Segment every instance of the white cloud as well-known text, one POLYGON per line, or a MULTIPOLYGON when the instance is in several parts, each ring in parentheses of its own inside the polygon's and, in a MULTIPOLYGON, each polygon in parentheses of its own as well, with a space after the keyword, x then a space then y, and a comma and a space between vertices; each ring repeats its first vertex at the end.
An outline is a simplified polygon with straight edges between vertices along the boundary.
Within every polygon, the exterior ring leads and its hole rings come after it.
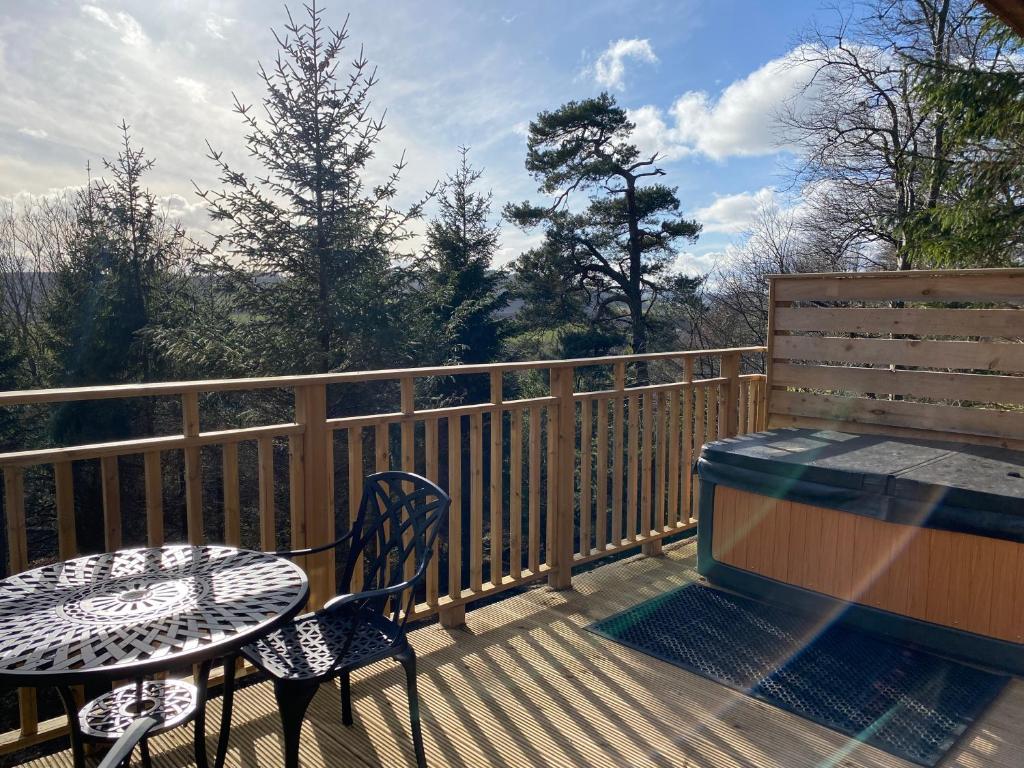
POLYGON ((234 23, 234 19, 216 16, 208 16, 205 21, 205 30, 210 36, 220 40, 225 40, 225 30, 234 23))
POLYGON ((130 14, 123 12, 118 12, 113 16, 104 9, 91 5, 84 5, 80 8, 84 14, 88 16, 121 34, 121 41, 127 45, 139 48, 147 42, 147 38, 139 22, 130 14))
POLYGON ((717 197, 711 204, 695 211, 695 218, 704 225, 704 233, 740 234, 749 230, 759 210, 775 200, 775 191, 769 187, 765 187, 755 192, 745 192, 717 197))
POLYGON ((174 79, 175 84, 179 86, 193 103, 197 104, 206 102, 207 86, 202 82, 186 77, 180 76, 174 79))
POLYGON ((635 59, 649 63, 654 63, 658 60, 648 40, 644 39, 620 39, 612 43, 608 47, 598 58, 594 67, 594 77, 598 84, 621 91, 624 87, 625 63, 626 58, 635 59))
POLYGON ((643 141, 641 148, 660 151, 669 160, 695 151, 717 160, 729 157, 772 154, 786 147, 784 132, 778 124, 777 115, 780 108, 793 99, 814 99, 813 89, 805 89, 814 75, 814 65, 801 56, 799 49, 795 49, 786 55, 768 62, 756 70, 729 85, 716 98, 704 91, 690 91, 681 95, 666 113, 656 107, 646 106, 629 112, 643 141))
POLYGON ((48 135, 47 131, 42 129, 26 127, 23 127, 18 130, 18 133, 37 139, 45 139, 48 135))

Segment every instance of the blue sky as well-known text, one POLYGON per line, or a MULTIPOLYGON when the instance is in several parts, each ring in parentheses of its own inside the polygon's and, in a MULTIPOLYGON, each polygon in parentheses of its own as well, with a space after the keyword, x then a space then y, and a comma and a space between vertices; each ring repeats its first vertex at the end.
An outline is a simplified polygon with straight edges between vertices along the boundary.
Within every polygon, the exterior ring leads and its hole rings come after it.
MULTIPOLYGON (((704 221, 707 230, 698 245, 680 256, 681 269, 703 270, 739 237, 757 204, 786 186, 787 153, 771 121, 772 111, 793 94, 806 74, 786 66, 786 56, 818 11, 819 0, 661 0, 590 0, 586 2, 320 1, 335 27, 350 13, 351 56, 361 43, 381 78, 373 100, 380 111, 387 107, 388 126, 374 173, 379 173, 404 150, 409 164, 402 187, 405 199, 414 200, 455 162, 457 145, 468 144, 498 203, 533 196, 535 185, 523 168, 526 124, 538 111, 609 89, 636 119, 641 146, 665 153, 666 182, 677 185, 685 211, 704 221)), ((85 163, 117 152, 117 122, 125 116, 137 140, 158 163, 149 183, 188 227, 203 226, 204 215, 190 185, 217 186, 212 164, 204 157, 204 139, 245 168, 241 123, 231 111, 232 91, 247 103, 260 99, 256 62, 270 62, 276 50, 270 27, 283 23, 282 4, 252 0, 120 2, 51 0, 4 4, 0 16, 0 196, 44 192, 83 183, 85 163)), ((534 240, 505 226, 502 259, 512 258, 534 240)))

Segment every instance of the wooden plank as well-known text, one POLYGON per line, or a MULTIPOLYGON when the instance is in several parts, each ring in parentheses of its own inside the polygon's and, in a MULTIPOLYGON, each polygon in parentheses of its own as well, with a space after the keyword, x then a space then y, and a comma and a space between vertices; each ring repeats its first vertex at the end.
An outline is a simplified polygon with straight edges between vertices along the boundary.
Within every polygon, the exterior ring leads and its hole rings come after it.
MULTIPOLYGON (((424 426, 425 456, 425 472, 428 479, 440 485, 439 468, 439 444, 438 419, 427 419, 424 426)), ((439 575, 440 545, 439 540, 435 539, 426 575, 426 601, 429 606, 437 608, 439 597, 439 575)))
POLYGON ((490 452, 489 493, 490 518, 489 525, 489 554, 490 582, 496 585, 501 583, 501 579, 504 574, 503 555, 504 547, 503 514, 503 445, 502 426, 503 377, 501 371, 491 372, 490 381, 491 404, 496 406, 489 414, 490 452))
POLYGON ((161 455, 159 451, 149 451, 144 454, 144 468, 145 500, 147 524, 147 541, 149 546, 154 547, 163 546, 164 542, 163 483, 161 464, 161 455))
POLYGON ((595 548, 602 551, 608 543, 608 502, 609 480, 608 448, 609 444, 608 400, 600 397, 597 404, 597 420, 596 425, 597 447, 596 472, 595 548))
POLYGON ((967 631, 989 636, 991 629, 993 597, 995 589, 995 540, 966 534, 962 539, 967 543, 961 562, 966 564, 966 569, 961 566, 961 571, 966 570, 967 601, 964 626, 967 631))
POLYGON ((552 569, 548 577, 548 585, 554 589, 571 589, 571 575, 574 558, 575 501, 576 497, 576 434, 577 420, 574 393, 574 371, 571 367, 552 371, 553 393, 558 396, 556 460, 557 473, 555 517, 552 529, 554 533, 553 549, 555 553, 553 561, 549 558, 552 569))
POLYGON ((391 470, 391 458, 389 426, 386 424, 377 424, 374 428, 374 462, 375 472, 385 472, 391 470))
POLYGON ((971 302, 1019 301, 1024 298, 1024 274, 1019 271, 1006 271, 995 273, 960 271, 921 273, 908 271, 831 275, 817 275, 809 279, 791 279, 776 276, 774 300, 779 301, 838 301, 859 300, 866 301, 971 302))
POLYGON ((939 624, 952 625, 952 616, 950 603, 952 579, 950 564, 955 561, 951 538, 937 529, 927 529, 928 544, 930 552, 928 585, 926 603, 926 620, 939 624))
POLYGON ((976 370, 989 372, 1024 373, 1024 344, 970 341, 945 341, 906 339, 846 338, 809 336, 780 336, 775 339, 773 361, 796 360, 879 365, 893 365, 943 369, 976 370))
MULTIPOLYGON (((431 766, 621 766, 636 765, 763 766, 767 768, 811 768, 826 763, 862 768, 907 768, 908 762, 786 713, 766 718, 764 708, 742 693, 694 676, 672 675, 663 663, 610 642, 596 641, 584 626, 692 579, 693 543, 667 548, 667 557, 659 561, 628 559, 578 575, 579 590, 542 601, 543 589, 515 595, 470 614, 468 632, 441 632, 434 625, 410 630, 409 638, 428 667, 445 673, 420 675, 420 699, 435 726, 424 731, 427 760, 431 766), (581 665, 590 673, 584 677, 571 671, 581 665), (538 700, 551 707, 538 714, 538 700)), ((411 741, 397 734, 396 691, 387 685, 373 685, 382 677, 376 667, 352 675, 360 726, 347 738, 305 739, 300 763, 307 768, 330 766, 388 766, 413 764, 411 741)), ((1024 688, 1012 681, 943 761, 943 768, 1017 768, 1024 740, 1019 724, 1024 707, 1024 688)), ((265 684, 240 688, 227 766, 274 765, 281 761, 273 688, 265 684)), ((192 729, 178 728, 151 742, 155 765, 192 766, 192 729)), ((310 720, 326 722, 337 717, 337 698, 321 694, 310 704, 310 720)), ((66 752, 32 761, 31 768, 67 768, 71 760, 66 752)))
MULTIPOLYGON (((188 542, 195 545, 203 544, 205 536, 203 526, 201 458, 200 449, 196 447, 187 447, 183 449, 184 459, 185 492, 188 542)), ((182 394, 181 399, 183 434, 186 438, 195 437, 200 434, 200 418, 197 392, 190 391, 182 394)))
POLYGON ((684 376, 687 386, 681 391, 683 399, 682 430, 681 434, 683 455, 680 469, 682 490, 681 519, 687 521, 695 518, 694 511, 697 505, 695 501, 696 494, 691 486, 693 479, 692 469, 694 460, 693 449, 694 434, 693 393, 693 362, 688 360, 685 364, 684 376))
POLYGON ((930 555, 929 538, 925 529, 915 529, 906 547, 908 565, 907 586, 907 601, 906 614, 916 619, 925 620, 927 616, 927 597, 929 586, 928 580, 930 555))
POLYGON ((720 388, 721 409, 719 434, 721 438, 735 436, 739 430, 738 424, 739 406, 739 380, 741 359, 739 355, 731 353, 721 356, 721 377, 728 381, 720 388))
MULTIPOLYGON (((8 573, 13 574, 29 568, 29 554, 28 531, 25 518, 25 471, 19 467, 3 467, 4 507, 7 520, 7 557, 8 573)), ((19 735, 25 738, 34 735, 39 729, 36 688, 17 688, 17 703, 19 735)))
POLYGON ((241 528, 240 517, 241 511, 239 487, 239 469, 237 444, 225 444, 222 449, 222 472, 224 511, 224 536, 226 544, 237 547, 241 545, 241 528))
MULTIPOLYGON (((401 422, 400 431, 401 468, 403 472, 415 473, 415 422, 409 418, 401 422)), ((410 375, 400 379, 400 406, 404 416, 415 416, 414 389, 414 379, 410 375)), ((404 561, 404 575, 407 580, 411 579, 415 573, 417 565, 415 557, 411 556, 404 561)), ((411 545, 414 533, 413 528, 409 527, 404 530, 403 537, 403 544, 406 548, 411 545)))
POLYGON ((773 381, 779 386, 827 390, 837 392, 852 392, 864 394, 895 394, 912 397, 946 400, 965 400, 982 403, 1024 404, 1024 377, 980 374, 839 366, 825 366, 776 363, 773 381))
POLYGON ((897 334, 916 336, 942 336, 1004 338, 1024 338, 1020 309, 974 309, 859 307, 780 307, 775 310, 776 330, 807 332, 897 334))
POLYGON ((482 415, 475 414, 470 417, 470 534, 469 538, 470 552, 470 589, 478 592, 482 589, 483 539, 483 484, 482 461, 482 415))
POLYGON ((834 420, 841 423, 860 423, 929 430, 947 433, 985 435, 993 437, 1019 438, 1024 432, 1024 412, 952 406, 914 402, 833 396, 806 392, 777 391, 773 397, 773 408, 781 414, 834 420))
POLYGON ((510 576, 518 580, 522 574, 522 525, 523 515, 522 492, 523 445, 522 440, 522 426, 523 414, 519 411, 509 411, 509 424, 510 455, 509 464, 510 505, 509 516, 509 560, 510 576))
POLYGON ((530 408, 528 458, 529 462, 528 481, 528 555, 529 569, 534 572, 539 571, 540 563, 541 538, 540 531, 540 494, 542 482, 541 471, 541 439, 542 433, 541 420, 542 416, 540 407, 535 406, 530 408))
MULTIPOLYGON (((350 529, 356 526, 363 493, 364 475, 364 456, 363 443, 364 437, 363 428, 358 427, 347 430, 348 498, 348 517, 350 529)), ((364 559, 361 555, 354 565, 349 588, 353 593, 362 590, 364 580, 364 559)))
POLYGON ((636 540, 638 528, 639 484, 640 455, 639 446, 639 423, 640 397, 636 395, 627 397, 628 405, 628 475, 626 509, 626 539, 631 541, 636 540))
POLYGON ((591 548, 591 536, 593 512, 592 504, 593 474, 594 470, 593 443, 593 400, 588 398, 581 402, 580 441, 579 457, 580 471, 579 546, 579 554, 588 554, 591 548))
POLYGON ((738 389, 738 408, 737 429, 739 434, 750 432, 749 425, 749 404, 751 396, 752 384, 748 381, 744 380, 739 382, 738 389))
MULTIPOLYGON (((290 549, 304 548, 309 545, 305 520, 304 475, 305 470, 304 441, 298 436, 289 436, 288 442, 289 502, 290 534, 290 549)), ((299 558, 295 561, 305 569, 306 565, 306 558, 299 558)))
POLYGON ((624 396, 618 396, 612 402, 614 425, 613 441, 612 494, 612 512, 609 541, 616 546, 623 540, 623 509, 624 459, 626 448, 624 421, 626 402, 624 396))
POLYGON ((78 553, 74 499, 74 490, 72 466, 70 462, 56 462, 54 466, 55 496, 57 523, 58 545, 58 555, 61 560, 73 559, 78 553))
POLYGON ((448 561, 449 597, 455 599, 462 595, 462 518, 463 514, 462 493, 462 441, 461 416, 448 417, 448 490, 451 500, 448 531, 448 561))
POLYGON ((669 394, 669 420, 667 433, 668 449, 668 510, 667 519, 669 524, 687 520, 688 515, 680 508, 680 485, 681 473, 686 473, 686 467, 680 465, 680 443, 681 439, 680 424, 680 392, 676 391, 669 394))
POLYGON ((274 466, 273 443, 271 437, 262 437, 257 442, 258 463, 260 546, 264 551, 273 551, 278 549, 277 538, 275 501, 274 496, 274 466))
POLYGON ((647 537, 652 529, 652 474, 654 470, 654 424, 656 419, 653 393, 648 392, 643 395, 641 419, 642 424, 640 480, 640 492, 641 500, 639 524, 639 537, 647 537))
POLYGON ((652 529, 657 530, 663 529, 666 523, 666 462, 668 454, 668 437, 666 423, 669 408, 668 400, 673 393, 665 393, 661 395, 655 394, 653 401, 655 420, 654 424, 655 432, 655 484, 652 501, 652 511, 654 519, 652 529))
POLYGON ((546 563, 548 567, 554 567, 557 556, 554 551, 555 539, 555 532, 554 527, 557 514, 558 495, 557 491, 558 481, 557 473, 558 463, 558 424, 559 420, 557 408, 550 406, 546 409, 546 462, 545 469, 546 491, 545 543, 546 563))
POLYGON ((1022 580, 1019 570, 1024 558, 1024 550, 1019 543, 1006 540, 994 540, 992 544, 993 554, 993 585, 991 593, 992 602, 989 629, 992 636, 1009 641, 1018 641, 1017 633, 1024 629, 1024 624, 1015 625, 1014 606, 1022 580))
POLYGON ((118 457, 103 457, 100 461, 103 515, 104 521, 104 546, 107 551, 114 551, 122 547, 122 529, 118 457))
POLYGON ((27 569, 29 561, 27 546, 27 534, 25 510, 24 470, 20 467, 5 466, 3 470, 4 484, 4 503, 6 519, 8 551, 8 574, 12 575, 27 569))

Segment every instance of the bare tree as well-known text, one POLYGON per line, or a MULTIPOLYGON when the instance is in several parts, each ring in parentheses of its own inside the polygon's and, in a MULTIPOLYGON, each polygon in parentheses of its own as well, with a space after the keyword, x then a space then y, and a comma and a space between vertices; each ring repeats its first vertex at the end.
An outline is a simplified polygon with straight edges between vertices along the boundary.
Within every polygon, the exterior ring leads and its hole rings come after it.
POLYGON ((5 324, 16 337, 16 344, 25 362, 28 385, 43 386, 45 382, 40 363, 46 354, 46 340, 40 314, 46 303, 53 284, 52 276, 68 257, 70 240, 75 226, 75 192, 64 192, 54 195, 20 197, 14 200, 0 200, 0 308, 5 324))
POLYGON ((987 13, 974 0, 874 0, 867 4, 856 4, 841 12, 839 25, 829 30, 814 29, 797 51, 797 66, 810 66, 814 72, 803 93, 788 104, 780 116, 790 140, 799 147, 800 160, 794 172, 798 183, 820 189, 813 216, 841 247, 868 243, 876 267, 906 269, 913 267, 912 221, 922 212, 941 204, 942 177, 947 164, 945 141, 946 115, 927 106, 920 90, 924 78, 955 63, 987 66, 1002 54, 985 47, 983 28, 987 13))

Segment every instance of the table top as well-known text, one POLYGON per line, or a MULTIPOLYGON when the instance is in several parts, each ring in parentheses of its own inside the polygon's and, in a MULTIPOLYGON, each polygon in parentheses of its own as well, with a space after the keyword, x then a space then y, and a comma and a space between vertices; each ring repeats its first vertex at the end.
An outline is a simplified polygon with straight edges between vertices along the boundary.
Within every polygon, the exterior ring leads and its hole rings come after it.
POLYGON ((296 615, 308 597, 308 581, 300 566, 271 554, 218 546, 171 546, 104 553, 40 567, 0 580, 0 681, 21 685, 75 683, 90 678, 110 679, 137 676, 221 656, 262 635, 296 615))

